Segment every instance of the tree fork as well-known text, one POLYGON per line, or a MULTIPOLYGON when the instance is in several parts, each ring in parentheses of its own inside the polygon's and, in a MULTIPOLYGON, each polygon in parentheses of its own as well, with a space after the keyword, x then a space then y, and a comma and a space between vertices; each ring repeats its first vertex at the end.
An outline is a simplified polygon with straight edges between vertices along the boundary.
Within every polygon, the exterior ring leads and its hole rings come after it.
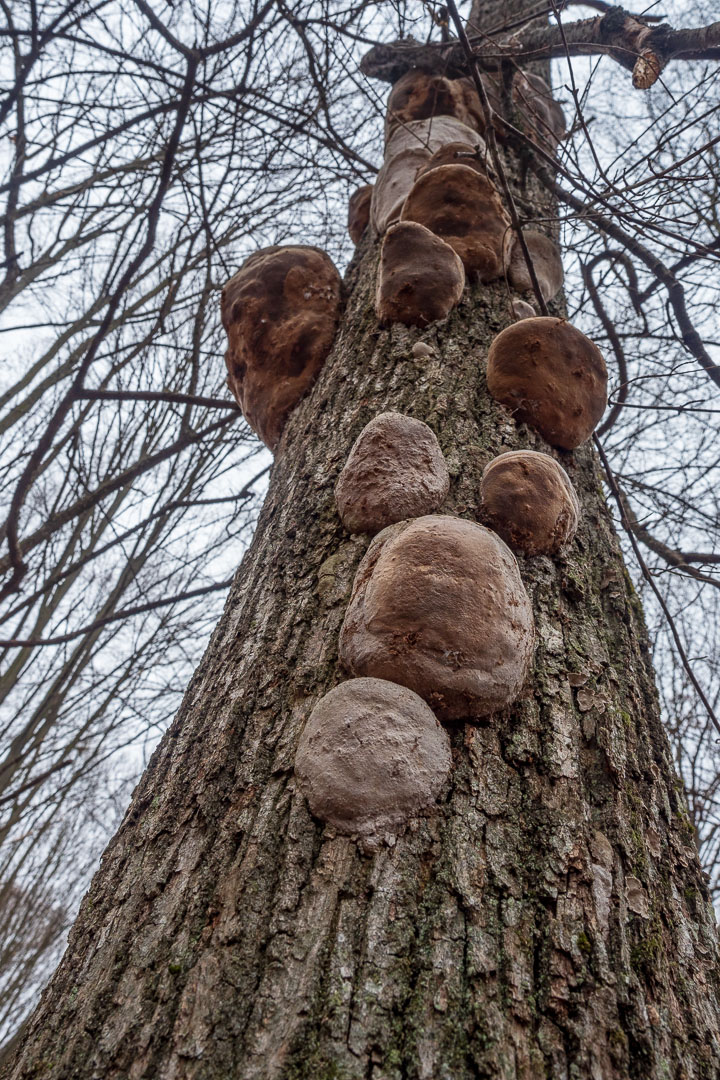
MULTIPOLYGON (((512 319, 506 283, 473 286, 447 320, 424 329, 378 328, 373 304, 378 245, 367 232, 347 273, 348 304, 336 341, 316 384, 288 421, 255 537, 236 577, 223 615, 176 718, 155 754, 82 905, 67 952, 28 1028, 10 1077, 194 1080, 361 1080, 581 1077, 600 1079, 718 1076, 720 1018, 716 930, 692 830, 659 713, 642 611, 623 564, 591 446, 556 455, 572 478, 584 514, 575 543, 563 557, 520 560, 523 578, 533 601, 538 634, 534 668, 522 700, 486 722, 452 728, 454 769, 439 805, 373 854, 313 819, 293 780, 294 748, 314 703, 344 677, 337 663, 337 642, 353 577, 368 540, 344 532, 334 505, 333 484, 359 431, 378 413, 392 408, 422 419, 436 431, 450 468, 453 486, 442 512, 474 517, 482 468, 504 449, 549 449, 539 436, 515 423, 486 393, 485 362, 489 343, 512 319)), ((507 148, 504 165, 515 191, 547 218, 553 206, 507 148)), ((509 4, 483 4, 484 26, 527 10, 527 0, 509 4)))

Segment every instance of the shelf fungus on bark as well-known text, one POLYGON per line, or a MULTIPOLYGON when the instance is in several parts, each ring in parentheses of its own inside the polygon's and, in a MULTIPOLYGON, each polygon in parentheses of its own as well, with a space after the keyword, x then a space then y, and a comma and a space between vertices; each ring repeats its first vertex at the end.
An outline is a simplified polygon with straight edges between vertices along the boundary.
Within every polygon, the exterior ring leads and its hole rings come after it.
POLYGON ((463 519, 441 515, 422 517, 392 525, 376 536, 359 567, 340 636, 339 653, 342 664, 355 675, 388 678, 420 693, 442 720, 483 717, 513 702, 524 684, 533 651, 534 627, 531 603, 523 585, 514 555, 497 535, 485 527, 463 519))
POLYGON ((399 222, 390 227, 383 240, 377 280, 376 297, 376 314, 382 323, 400 322, 406 325, 423 327, 432 322, 445 318, 461 299, 465 283, 465 275, 463 263, 452 247, 425 227, 414 222, 399 222))
POLYGON ((373 185, 364 185, 353 193, 349 199, 348 212, 348 231, 352 241, 357 246, 369 222, 373 185))
POLYGON ((299 786, 315 816, 335 827, 341 833, 366 837, 399 831, 408 819, 419 814, 435 801, 450 772, 451 756, 448 736, 427 704, 415 692, 389 681, 373 678, 358 678, 342 683, 323 697, 314 708, 301 736, 294 765, 299 786))
POLYGON ((335 492, 338 511, 345 527, 352 533, 376 533, 390 525, 408 518, 431 513, 439 507, 447 496, 450 484, 448 468, 434 432, 428 425, 417 419, 395 412, 387 412, 378 415, 366 425, 355 442, 337 481, 335 492))
MULTIPOLYGON (((560 249, 551 238, 540 232, 530 230, 522 232, 543 297, 547 301, 554 298, 563 286, 563 270, 560 249)), ((511 286, 519 292, 533 292, 533 286, 526 260, 521 246, 516 237, 512 248, 508 273, 508 279, 511 286)))
POLYGON ((523 126, 529 138, 547 152, 554 153, 559 142, 563 139, 566 129, 565 117, 562 107, 553 97, 550 87, 540 76, 525 71, 517 72, 513 80, 512 98, 524 118, 523 126))
POLYGON ((403 206, 401 220, 417 222, 424 225, 450 245, 462 259, 466 272, 485 283, 504 275, 509 259, 512 234, 510 219, 503 207, 498 191, 490 180, 467 165, 440 165, 417 179, 403 206))
POLYGON ((473 143, 457 141, 446 144, 435 151, 425 164, 420 167, 416 179, 433 169, 442 165, 453 165, 458 164, 465 165, 486 176, 487 171, 485 165, 486 144, 478 135, 473 143))
POLYGON ((483 113, 479 97, 471 79, 464 77, 452 79, 418 69, 410 69, 393 85, 388 101, 385 129, 387 138, 397 126, 416 120, 445 116, 452 116, 470 127, 481 131, 484 127, 483 113))
POLYGON ((430 119, 413 121, 394 130, 388 139, 385 151, 385 160, 376 177, 371 203, 371 222, 376 232, 382 235, 390 224, 399 219, 404 202, 414 183, 419 169, 426 164, 433 154, 447 144, 458 142, 472 146, 479 146, 484 152, 484 143, 476 131, 452 116, 438 116, 430 119))
POLYGON ((341 279, 332 261, 324 251, 310 246, 273 246, 256 251, 223 288, 221 302, 222 320, 229 342, 225 357, 228 370, 228 384, 249 424, 272 451, 276 447, 288 416, 315 379, 333 344, 341 311, 341 279))
POLYGON ((517 299, 512 301, 512 310, 515 321, 535 317, 537 316, 537 311, 531 304, 521 300, 517 299))
POLYGON ((580 506, 573 486, 565 470, 549 455, 529 450, 505 452, 492 460, 484 470, 480 486, 482 519, 512 548, 529 556, 554 554, 573 539, 579 522, 580 506))
POLYGON ((603 357, 596 345, 572 325, 559 318, 536 317, 521 320, 503 330, 491 343, 487 365, 487 383, 490 394, 513 412, 517 419, 534 427, 550 445, 569 450, 578 447, 590 437, 606 406, 607 373, 603 357))

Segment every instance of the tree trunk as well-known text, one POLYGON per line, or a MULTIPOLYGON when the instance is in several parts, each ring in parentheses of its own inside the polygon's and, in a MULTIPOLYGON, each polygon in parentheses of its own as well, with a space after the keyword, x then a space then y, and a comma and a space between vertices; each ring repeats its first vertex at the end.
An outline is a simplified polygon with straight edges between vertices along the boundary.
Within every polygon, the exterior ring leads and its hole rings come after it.
MULTIPOLYGON (((454 481, 444 511, 474 518, 482 468, 507 448, 549 448, 487 395, 484 363, 491 338, 512 320, 506 283, 474 286, 447 321, 422 330, 377 327, 373 301, 378 244, 366 234, 347 276, 348 303, 335 346, 313 390, 295 411, 285 431, 255 539, 239 570, 224 613, 177 717, 155 754, 83 904, 67 952, 33 1019, 11 1076, 92 1080, 271 1080, 469 1080, 473 1078, 716 1078, 720 1072, 717 948, 714 921, 688 815, 659 715, 642 612, 624 567, 591 446, 556 455, 570 474, 582 504, 582 527, 565 557, 519 560, 535 611, 538 639, 533 672, 520 702, 490 720, 452 729, 454 769, 439 805, 373 854, 313 819, 294 782, 294 752, 302 727, 318 698, 343 679, 336 647, 353 577, 369 539, 346 534, 334 508, 333 486, 355 437, 375 414, 392 408, 427 421, 438 435, 454 481), (417 340, 429 344, 433 355, 414 355, 417 340)), ((544 216, 550 209, 506 155, 517 191, 544 216)), ((488 27, 510 6, 498 1, 482 9, 488 27)))

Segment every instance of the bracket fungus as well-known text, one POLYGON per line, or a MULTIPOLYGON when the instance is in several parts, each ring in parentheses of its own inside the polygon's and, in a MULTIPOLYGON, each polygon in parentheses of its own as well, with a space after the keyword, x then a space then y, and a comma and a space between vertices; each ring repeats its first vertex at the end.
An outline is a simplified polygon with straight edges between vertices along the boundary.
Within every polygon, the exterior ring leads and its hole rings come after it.
POLYGON ((463 263, 452 247, 423 226, 413 222, 400 222, 391 226, 383 239, 376 291, 376 313, 382 323, 400 322, 406 325, 423 327, 431 322, 445 318, 462 297, 465 281, 463 263))
POLYGON ((424 516, 390 526, 374 538, 358 569, 340 637, 339 654, 343 665, 355 675, 391 679, 419 693, 442 720, 483 717, 514 701, 525 681, 533 650, 534 626, 531 602, 525 590, 514 555, 494 532, 476 523, 449 516, 424 516))
POLYGON ((515 321, 535 317, 537 313, 536 309, 528 302, 517 299, 512 301, 512 311, 515 321))
POLYGON ((349 199, 348 212, 348 231, 352 241, 357 246, 369 222, 373 185, 364 185, 353 193, 349 199))
POLYGON ((449 738, 426 703, 413 691, 382 679, 360 678, 344 682, 325 695, 314 708, 300 738, 295 761, 296 777, 314 815, 347 835, 371 836, 395 831, 435 801, 450 772, 451 760, 449 738))
POLYGON ((430 513, 438 508, 447 496, 450 484, 448 469, 436 436, 430 427, 421 421, 396 412, 387 412, 378 415, 366 425, 355 442, 337 481, 335 492, 338 511, 345 527, 352 533, 374 533, 404 519, 430 513))
POLYGON ((464 77, 452 79, 418 69, 410 69, 393 86, 389 96, 386 121, 386 138, 396 126, 406 124, 411 121, 440 116, 453 116, 470 127, 482 130, 484 126, 483 112, 479 97, 471 79, 464 77))
POLYGON ((450 245, 462 259, 466 272, 485 283, 502 276, 508 263, 512 236, 510 219, 503 206, 498 191, 488 178, 466 165, 440 165, 417 179, 404 204, 401 215, 401 221, 415 221, 424 225, 450 245))
POLYGON ((482 141, 474 130, 452 116, 439 116, 431 119, 414 121, 395 129, 388 138, 385 153, 385 160, 376 177, 371 204, 371 220, 375 231, 382 235, 391 223, 399 219, 404 202, 414 183, 419 169, 444 145, 457 142, 473 146, 482 141))
POLYGON ((528 72, 518 71, 513 79, 512 98, 525 119, 526 133, 531 140, 547 151, 553 153, 564 136, 566 129, 565 117, 562 107, 553 97, 550 87, 540 76, 528 72))
POLYGON ((224 287, 221 299, 222 320, 229 342, 225 357, 228 370, 228 384, 249 424, 272 451, 277 445, 289 414, 315 379, 333 344, 341 311, 341 279, 332 261, 324 251, 310 246, 272 246, 253 253, 224 287))
POLYGON ((457 164, 465 165, 486 176, 486 167, 483 159, 486 152, 486 146, 483 140, 478 136, 473 143, 460 142, 456 141, 446 144, 435 151, 425 164, 420 167, 416 179, 433 169, 442 165, 457 164))
MULTIPOLYGON (((522 232, 544 300, 548 301, 554 298, 562 287, 564 277, 560 250, 558 246, 551 238, 540 232, 530 230, 522 232)), ((533 292, 533 286, 527 264, 520 244, 516 237, 512 248, 508 270, 508 279, 511 286, 519 292, 533 292)))
POLYGON ((482 475, 480 490, 482 503, 482 519, 513 548, 529 556, 555 553, 572 539, 579 523, 580 507, 574 488, 565 470, 550 455, 528 450, 520 450, 502 453, 487 465, 482 475))
POLYGON ((568 450, 575 449, 589 438, 603 413, 606 405, 607 372, 602 354, 595 344, 569 323, 555 317, 534 317, 520 320, 503 330, 490 345, 487 366, 487 383, 490 394, 514 413, 517 419, 536 429, 549 444, 568 450))

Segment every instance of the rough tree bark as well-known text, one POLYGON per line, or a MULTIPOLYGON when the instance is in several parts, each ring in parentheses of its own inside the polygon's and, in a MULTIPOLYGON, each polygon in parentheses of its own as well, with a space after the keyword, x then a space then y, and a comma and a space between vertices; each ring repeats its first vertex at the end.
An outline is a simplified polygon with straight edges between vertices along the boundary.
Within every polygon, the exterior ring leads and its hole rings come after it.
MULTIPOLYGON (((538 641, 533 673, 521 702, 486 722, 453 729, 453 775, 438 807, 372 855, 313 819, 293 779, 294 748, 317 698, 344 678, 336 660, 338 634, 356 567, 369 541, 343 532, 333 503, 333 483, 359 430, 380 411, 395 408, 428 422, 437 433, 454 477, 446 512, 474 517, 481 469, 496 454, 509 448, 549 449, 487 396, 484 371, 488 344, 512 319, 505 282, 474 287, 444 325, 379 330, 372 304, 378 249, 367 234, 347 275, 348 305, 334 349, 314 389, 294 413, 283 437, 256 537, 237 575, 223 616, 176 719, 157 751, 82 906, 66 955, 33 1019, 10 1077, 194 1080, 361 1080, 572 1077, 710 1078, 719 1076, 718 956, 714 922, 685 804, 660 719, 641 608, 625 570, 590 447, 556 455, 571 475, 584 509, 579 535, 565 557, 520 560, 536 613, 538 641), (431 355, 414 355, 417 340, 430 345, 431 355)), ((507 156, 516 191, 542 215, 553 209, 507 156)), ((486 26, 529 5, 483 4, 486 26)))

